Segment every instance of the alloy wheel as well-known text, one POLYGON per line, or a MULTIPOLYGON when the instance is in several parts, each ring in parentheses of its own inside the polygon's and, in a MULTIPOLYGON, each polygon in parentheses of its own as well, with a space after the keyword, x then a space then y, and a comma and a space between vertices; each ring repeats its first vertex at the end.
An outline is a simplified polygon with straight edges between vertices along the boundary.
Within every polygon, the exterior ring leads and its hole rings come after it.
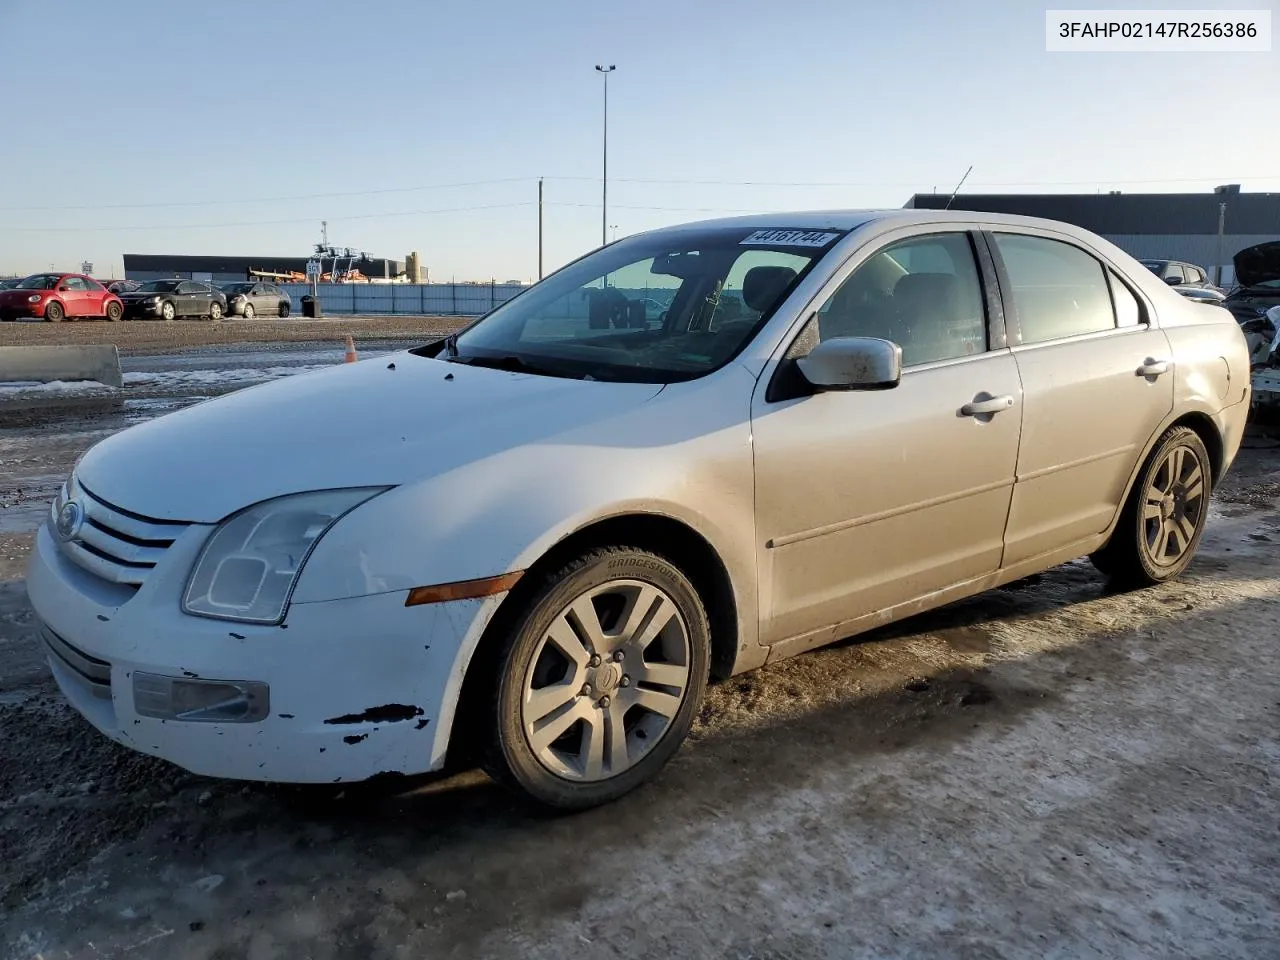
POLYGON ((1189 549, 1207 510, 1204 469, 1195 451, 1188 446, 1179 444, 1168 450, 1155 470, 1151 472, 1143 497, 1142 514, 1144 545, 1152 562, 1160 566, 1170 566, 1177 563, 1189 549))
POLYGON ((581 594, 558 613, 537 646, 524 680, 521 713, 522 730, 534 755, 544 768, 567 780, 594 782, 617 776, 636 764, 663 738, 679 712, 690 683, 691 648, 688 629, 673 599, 662 589, 640 580, 620 579, 604 583, 581 594))

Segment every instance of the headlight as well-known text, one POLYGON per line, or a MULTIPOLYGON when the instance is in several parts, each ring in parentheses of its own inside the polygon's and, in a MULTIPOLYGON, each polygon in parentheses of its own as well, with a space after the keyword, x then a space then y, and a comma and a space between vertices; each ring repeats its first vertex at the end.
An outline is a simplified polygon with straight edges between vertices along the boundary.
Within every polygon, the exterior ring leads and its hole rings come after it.
POLYGON ((245 622, 276 623, 282 620, 290 595, 311 551, 329 528, 345 514, 389 487, 369 487, 319 491, 282 497, 253 505, 225 520, 207 541, 188 581, 181 609, 190 614, 245 622))
POLYGON ((33 294, 28 297, 28 303, 38 303, 42 298, 39 294, 33 294))
POLYGON ((144 302, 147 304, 154 304, 159 303, 161 297, 155 296, 149 296, 144 302))

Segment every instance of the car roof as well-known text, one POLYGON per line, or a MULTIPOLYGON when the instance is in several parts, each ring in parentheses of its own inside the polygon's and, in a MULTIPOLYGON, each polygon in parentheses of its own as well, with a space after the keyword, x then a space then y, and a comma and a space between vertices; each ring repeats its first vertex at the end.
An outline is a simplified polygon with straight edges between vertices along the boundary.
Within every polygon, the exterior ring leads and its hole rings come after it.
POLYGON ((851 231, 872 223, 903 226, 956 222, 1031 227, 1054 230, 1082 237, 1093 236, 1090 232, 1065 222, 1027 216, 969 211, 963 209, 943 210, 908 208, 888 208, 781 212, 704 220, 656 229, 653 233, 686 229, 704 229, 717 227, 823 229, 851 231))

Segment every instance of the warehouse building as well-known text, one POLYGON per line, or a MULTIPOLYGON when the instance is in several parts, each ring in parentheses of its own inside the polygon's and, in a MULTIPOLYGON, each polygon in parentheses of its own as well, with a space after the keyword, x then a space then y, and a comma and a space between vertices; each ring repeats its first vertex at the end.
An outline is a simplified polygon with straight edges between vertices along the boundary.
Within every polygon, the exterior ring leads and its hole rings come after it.
MULTIPOLYGON (((249 280, 253 271, 280 275, 305 274, 308 257, 262 257, 123 254, 123 263, 126 279, 141 281, 172 278, 192 279, 217 284, 249 280)), ((346 257, 339 260, 340 269, 355 269, 365 276, 374 280, 393 279, 405 273, 405 262, 390 259, 365 257, 349 261, 346 257)), ((333 269, 333 259, 325 256, 322 260, 322 274, 333 269)))
MULTIPOLYGON (((1268 241, 1280 240, 1280 193, 1242 193, 1236 184, 1199 194, 1130 194, 1115 192, 1100 194, 960 194, 953 199, 949 209, 1043 217, 1067 222, 1099 234, 1136 258, 1180 260, 1202 265, 1213 278, 1221 267, 1219 285, 1230 286, 1234 281, 1232 258, 1237 251, 1268 241)), ((916 194, 906 204, 907 208, 945 209, 949 198, 944 194, 916 194)))

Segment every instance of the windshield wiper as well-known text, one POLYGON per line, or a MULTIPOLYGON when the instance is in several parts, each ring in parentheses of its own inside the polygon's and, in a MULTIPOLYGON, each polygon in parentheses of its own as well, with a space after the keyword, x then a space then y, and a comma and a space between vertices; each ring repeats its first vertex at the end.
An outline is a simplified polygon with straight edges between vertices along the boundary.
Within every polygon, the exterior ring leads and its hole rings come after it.
POLYGON ((549 376, 562 377, 569 376, 563 372, 529 361, 519 356, 513 355, 505 355, 494 357, 471 356, 463 357, 457 355, 455 351, 452 361, 474 366, 520 373, 526 373, 549 376))

